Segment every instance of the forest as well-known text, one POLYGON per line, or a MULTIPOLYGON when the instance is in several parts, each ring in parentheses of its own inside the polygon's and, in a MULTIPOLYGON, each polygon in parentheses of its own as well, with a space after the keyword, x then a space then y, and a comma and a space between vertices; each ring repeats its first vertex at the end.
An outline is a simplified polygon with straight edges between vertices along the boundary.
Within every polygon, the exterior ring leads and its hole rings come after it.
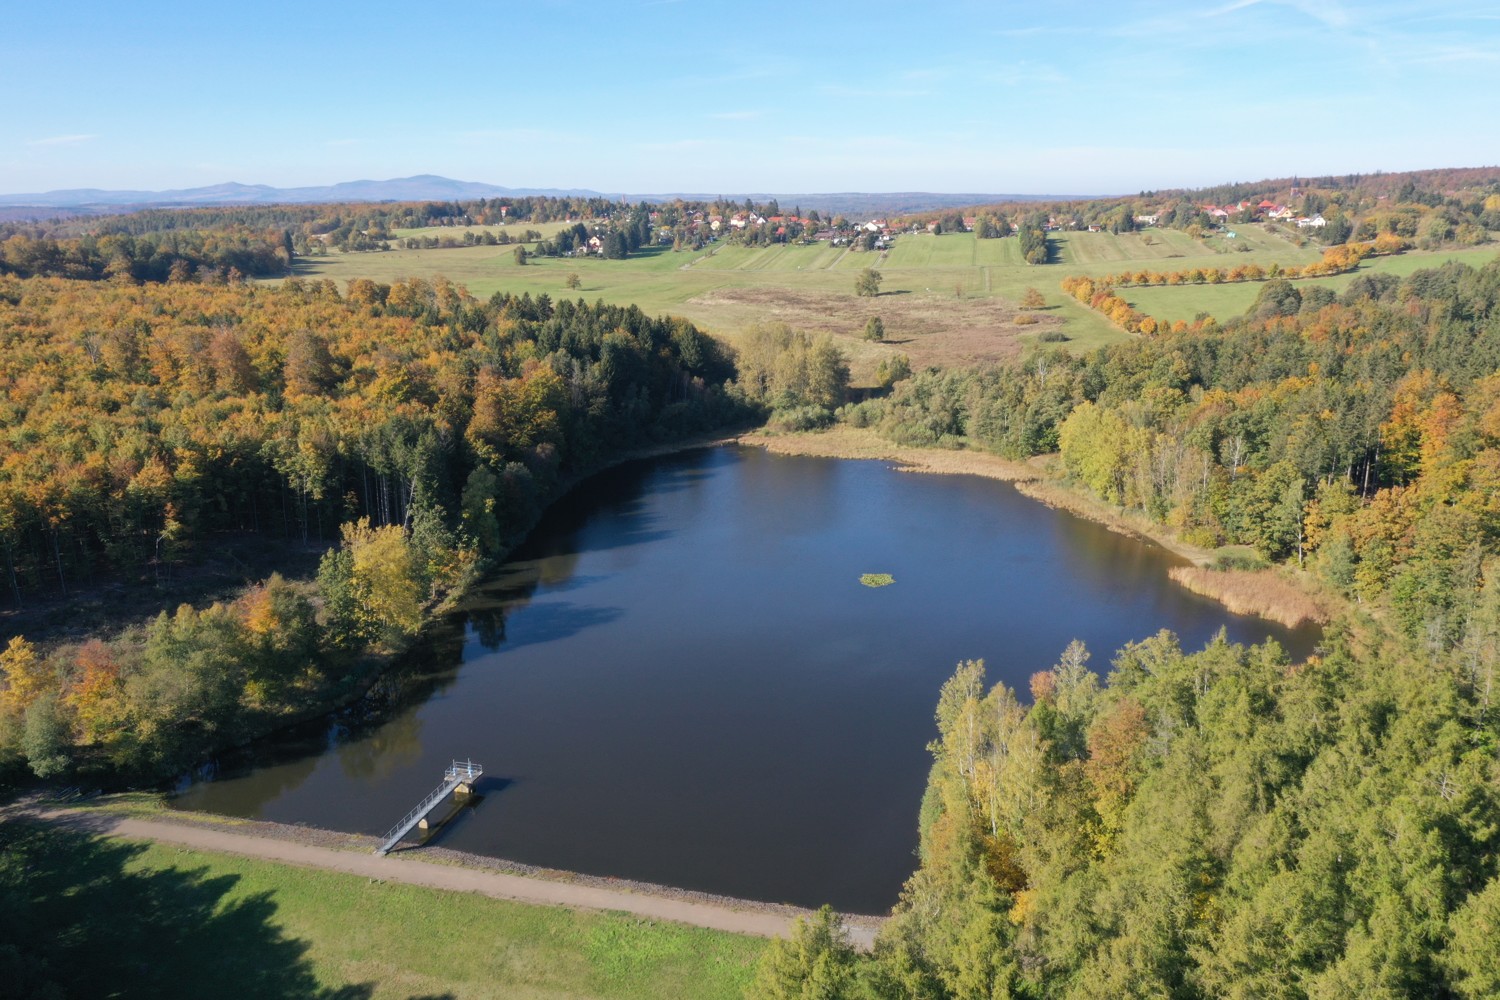
POLYGON ((1387 597, 1402 631, 1448 647, 1457 641, 1483 575, 1482 566, 1497 553, 1500 486, 1500 264, 1477 269, 1455 262, 1402 279, 1381 275, 1358 276, 1342 295, 1304 293, 1287 281, 1267 281, 1250 315, 1227 323, 1164 332, 1079 356, 1060 350, 1040 351, 1020 366, 920 371, 886 396, 843 409, 841 418, 907 444, 981 447, 1015 459, 1056 452, 1072 481, 1104 500, 1139 511, 1201 546, 1252 545, 1269 561, 1293 560, 1357 602, 1387 597))
POLYGON ((870 956, 855 953, 828 911, 771 948, 751 996, 765 998, 1448 997, 1489 998, 1500 992, 1500 722, 1494 709, 1500 654, 1500 509, 1500 259, 1480 269, 1452 263, 1407 277, 1359 276, 1341 296, 1305 294, 1285 280, 1269 281, 1246 318, 1138 339, 1078 358, 1062 351, 1035 354, 1024 366, 917 373, 888 396, 842 409, 841 418, 910 444, 981 446, 1015 458, 1057 451, 1073 483, 1112 503, 1137 509, 1204 545, 1253 544, 1266 560, 1297 561, 1351 601, 1315 656, 1294 664, 1275 643, 1245 649, 1220 639, 1192 653, 1167 632, 1116 651, 1102 680, 1076 641, 1024 691, 985 684, 983 663, 963 662, 938 696, 934 762, 920 815, 920 864, 870 956))
POLYGON ((1493 685, 1500 644, 1500 586, 1488 583, 1465 627, 1462 648, 1446 653, 1418 644, 1369 644, 1356 629, 1336 629, 1319 655, 1293 665, 1275 644, 1246 648, 1220 641, 1186 654, 1168 632, 1118 650, 1102 684, 1077 642, 1023 691, 985 684, 983 663, 963 662, 939 694, 933 768, 920 814, 920 863, 870 956, 855 954, 829 912, 773 945, 750 996, 761 998, 1204 998, 1493 997, 1500 989, 1499 791, 1493 685))
MULTIPOLYGON (((1500 230, 1500 167, 1332 177, 1273 179, 1190 190, 1143 191, 1133 196, 988 205, 968 210, 977 220, 998 220, 1003 231, 1008 220, 1021 230, 1025 219, 1038 215, 1056 228, 1080 230, 1093 226, 1117 234, 1158 226, 1181 230, 1197 236, 1224 226, 1266 222, 1278 223, 1297 239, 1313 239, 1326 246, 1337 246, 1349 240, 1372 241, 1383 234, 1408 240, 1427 250, 1449 244, 1477 245, 1489 242, 1491 231, 1500 230), (1268 216, 1267 200, 1298 216, 1323 215, 1326 224, 1315 228, 1298 228, 1285 216, 1268 216), (1228 214, 1222 218, 1210 215, 1209 206, 1220 207, 1228 214)), ((927 213, 906 218, 921 224, 936 222, 948 230, 958 213, 927 213)))
POLYGON ((0 767, 9 781, 30 773, 88 778, 158 777, 348 693, 421 630, 426 620, 517 538, 556 491, 629 450, 746 420, 761 411, 761 392, 735 386, 733 360, 718 343, 682 320, 649 318, 637 309, 501 295, 482 303, 448 282, 351 283, 348 290, 290 279, 279 286, 100 282, 0 277, 0 377, 6 445, 0 476, 0 533, 8 598, 17 608, 117 579, 146 586, 232 539, 252 536, 326 550, 316 581, 265 580, 232 602, 181 608, 113 637, 39 646, 15 635, 0 656, 0 767))
MULTIPOLYGON (((845 404, 849 363, 832 340, 773 323, 750 329, 733 352, 685 321, 626 307, 502 293, 481 301, 446 280, 246 283, 254 275, 280 274, 314 235, 354 250, 401 226, 581 219, 548 242, 557 254, 600 232, 624 255, 665 232, 683 240, 692 212, 760 214, 732 240, 790 239, 825 220, 750 202, 657 207, 523 198, 505 205, 313 206, 158 211, 9 233, 0 246, 0 527, 5 601, 20 610, 120 581, 145 587, 246 536, 322 554, 315 576, 261 579, 230 600, 185 606, 80 642, 11 637, 0 655, 0 785, 51 779, 106 785, 159 779, 357 694, 519 537, 560 490, 631 450, 753 420, 801 431, 839 420, 911 446, 982 448, 1018 460, 1052 453, 1071 487, 1143 515, 1196 546, 1248 546, 1255 565, 1296 565, 1346 605, 1317 654, 1298 664, 1273 644, 1186 651, 1166 632, 1119 650, 1099 673, 1076 643, 1023 691, 986 684, 982 663, 964 662, 938 695, 932 772, 919 815, 920 863, 871 955, 856 954, 827 912, 769 950, 754 997, 1488 997, 1500 994, 1500 727, 1493 707, 1500 633, 1500 265, 1447 264, 1402 277, 1358 272, 1340 293, 1226 266, 1217 279, 1262 281, 1256 304, 1238 320, 1151 325, 1126 315, 1133 340, 1083 354, 1041 344, 1018 364, 902 372, 864 402, 845 404)), ((1496 227, 1500 192, 1487 174, 1454 195, 1354 178, 1308 187, 1306 206, 1347 220, 1348 232, 1308 274, 1356 268, 1362 255, 1496 227)), ((1048 260, 1048 208, 980 211, 976 237, 1017 236, 1026 260, 1048 260)), ((1136 271, 1068 284, 1068 294, 1109 313, 1125 285, 1213 283, 1208 273, 1136 271)), ((1162 196, 1145 195, 1078 209, 1120 224, 1162 196)), ((1195 208, 1167 221, 1199 226, 1195 208)))
POLYGON ((234 283, 247 278, 285 275, 294 257, 291 235, 281 230, 261 231, 231 229, 219 231, 177 230, 136 236, 118 233, 61 238, 18 230, 0 240, 0 273, 23 277, 59 277, 88 280, 111 279, 126 281, 234 283))

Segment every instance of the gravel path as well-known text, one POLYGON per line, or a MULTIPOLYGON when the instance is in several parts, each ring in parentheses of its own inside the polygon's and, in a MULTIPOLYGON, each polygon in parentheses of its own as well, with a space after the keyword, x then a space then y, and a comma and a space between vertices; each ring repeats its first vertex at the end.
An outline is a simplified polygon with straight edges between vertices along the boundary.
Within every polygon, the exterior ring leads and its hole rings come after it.
MULTIPOLYGON (((86 829, 100 834, 164 843, 459 892, 470 892, 525 903, 622 912, 717 930, 766 937, 787 936, 794 920, 811 912, 793 907, 757 903, 632 883, 615 887, 599 884, 611 881, 556 872, 550 879, 454 863, 447 864, 418 860, 410 850, 381 857, 367 851, 324 846, 312 840, 351 840, 331 832, 279 827, 265 832, 240 832, 216 825, 140 818, 100 810, 37 808, 24 810, 30 816, 86 829)), ((868 951, 879 925, 878 918, 858 917, 846 920, 845 926, 855 946, 868 951)), ((442 852, 445 858, 470 860, 453 852, 442 852)), ((244 824, 251 831, 262 824, 244 824)))

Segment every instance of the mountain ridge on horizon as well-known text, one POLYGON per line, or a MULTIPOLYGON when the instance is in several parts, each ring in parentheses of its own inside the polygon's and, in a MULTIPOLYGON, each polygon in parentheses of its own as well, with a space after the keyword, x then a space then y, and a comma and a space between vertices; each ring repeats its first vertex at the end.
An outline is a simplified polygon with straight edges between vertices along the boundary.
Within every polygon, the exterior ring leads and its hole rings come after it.
POLYGON ((806 192, 794 193, 736 192, 728 195, 681 192, 636 194, 577 188, 512 188, 480 182, 460 181, 433 174, 421 174, 401 178, 347 181, 329 185, 281 188, 268 185, 227 182, 199 187, 155 191, 124 189, 75 188, 40 192, 0 194, 0 207, 48 209, 123 209, 260 204, 306 204, 356 202, 474 200, 480 198, 527 197, 595 197, 636 201, 713 200, 719 197, 808 201, 808 207, 824 207, 819 201, 868 202, 887 199, 911 212, 913 202, 921 202, 924 208, 934 209, 999 201, 1035 201, 1097 197, 1076 195, 915 192, 806 192))

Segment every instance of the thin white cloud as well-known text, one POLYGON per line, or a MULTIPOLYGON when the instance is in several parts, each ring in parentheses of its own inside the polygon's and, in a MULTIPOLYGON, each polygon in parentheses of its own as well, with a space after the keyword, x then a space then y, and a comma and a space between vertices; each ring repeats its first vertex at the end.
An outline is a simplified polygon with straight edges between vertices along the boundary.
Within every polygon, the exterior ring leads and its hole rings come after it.
POLYGON ((1406 61, 1412 64, 1436 64, 1471 63, 1475 62, 1486 63, 1500 62, 1500 51, 1476 46, 1434 46, 1430 50, 1414 52, 1406 61))
POLYGON ((999 29, 990 30, 989 34, 1002 37, 1031 37, 1044 34, 1055 34, 1066 33, 1067 29, 1054 27, 1033 26, 999 29))
POLYGON ((904 99, 930 96, 930 91, 918 89, 888 88, 869 88, 855 87, 839 84, 824 84, 817 89, 826 96, 877 99, 904 99))
POLYGON ((1311 3, 1306 0, 1280 0, 1284 5, 1292 8, 1307 17, 1320 22, 1329 28, 1344 29, 1354 26, 1351 16, 1341 5, 1333 0, 1315 0, 1311 3))
POLYGON ((921 68, 906 70, 900 73, 900 79, 908 81, 914 81, 943 80, 951 78, 954 74, 953 67, 934 67, 932 68, 921 68))
POLYGON ((458 133, 456 137, 460 143, 468 145, 485 144, 499 142, 516 144, 531 143, 544 143, 548 144, 577 143, 585 141, 586 137, 578 134, 552 130, 528 128, 512 128, 508 129, 476 129, 458 133))
POLYGON ((69 134, 29 140, 24 144, 35 147, 50 147, 76 145, 99 138, 97 134, 69 134))
POLYGON ((1259 4, 1264 0, 1235 0, 1235 2, 1210 10, 1202 12, 1201 16, 1206 17, 1217 17, 1259 4))
POLYGON ((679 86, 706 87, 745 83, 751 81, 783 77, 794 74, 798 68, 791 63, 772 60, 764 63, 702 75, 689 75, 677 78, 671 82, 679 86))
POLYGON ((977 74, 975 78, 982 82, 1010 87, 1052 87, 1073 82, 1070 77, 1053 66, 1027 61, 1006 65, 995 66, 977 74))
POLYGON ((702 151, 721 148, 728 148, 728 144, 722 140, 698 138, 684 138, 675 140, 667 140, 635 143, 635 148, 655 152, 683 152, 702 151))

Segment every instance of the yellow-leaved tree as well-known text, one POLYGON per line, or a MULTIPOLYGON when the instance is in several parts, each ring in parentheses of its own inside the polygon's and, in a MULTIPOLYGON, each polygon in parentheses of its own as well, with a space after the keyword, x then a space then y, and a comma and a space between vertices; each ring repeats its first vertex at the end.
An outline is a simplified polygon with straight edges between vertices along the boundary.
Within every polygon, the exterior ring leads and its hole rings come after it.
POLYGON ((39 697, 55 686, 55 676, 44 660, 38 656, 34 646, 22 637, 13 636, 0 656, 0 677, 4 677, 0 690, 0 712, 20 716, 39 697))
POLYGON ((324 599, 324 622, 339 642, 348 645, 362 639, 394 645, 419 631, 423 618, 425 587, 420 562, 405 528, 398 525, 371 527, 368 517, 342 525, 342 546, 325 554, 319 573, 319 587, 324 599))
POLYGON ((352 558, 352 584, 371 622, 383 630, 390 630, 408 635, 413 634, 421 627, 423 590, 418 578, 418 565, 406 531, 398 524, 372 529, 366 517, 344 526, 342 530, 344 543, 352 558))

